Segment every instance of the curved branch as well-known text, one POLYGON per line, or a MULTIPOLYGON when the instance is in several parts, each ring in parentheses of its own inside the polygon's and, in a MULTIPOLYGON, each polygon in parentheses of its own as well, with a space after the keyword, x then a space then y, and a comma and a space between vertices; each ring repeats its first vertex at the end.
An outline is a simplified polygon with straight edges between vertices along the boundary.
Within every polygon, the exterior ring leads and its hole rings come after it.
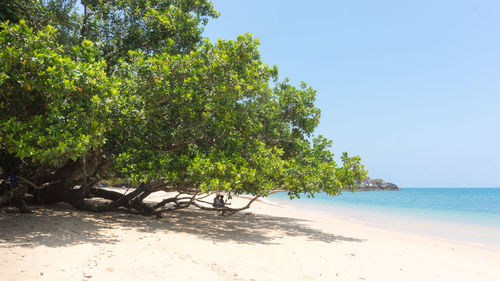
POLYGON ((191 196, 189 201, 187 202, 182 202, 178 203, 178 207, 177 205, 176 209, 187 208, 193 203, 198 193, 196 193, 192 196, 191 196), (183 204, 180 204, 181 203, 183 204))
POLYGON ((38 190, 42 189, 47 186, 61 182, 60 180, 53 181, 45 183, 39 186, 38 186, 29 180, 21 176, 15 176, 24 183, 32 187, 36 190, 38 190))
POLYGON ((127 194, 123 194, 120 198, 111 203, 110 206, 111 209, 115 209, 125 204, 131 199, 143 192, 143 191, 147 189, 147 185, 143 184, 141 184, 137 189, 127 194))
POLYGON ((114 201, 119 199, 124 196, 124 194, 119 192, 104 189, 92 187, 90 189, 92 196, 100 197, 105 199, 112 200, 114 201))
POLYGON ((173 198, 168 198, 163 200, 155 205, 154 206, 155 209, 157 209, 164 206, 165 205, 169 203, 177 203, 177 198, 175 197, 173 198))
POLYGON ((253 198, 244 206, 240 208, 236 208, 224 207, 221 208, 207 207, 197 203, 198 202, 192 202, 193 205, 200 209, 210 211, 218 211, 222 212, 223 216, 225 214, 232 215, 236 213, 237 212, 250 208, 251 204, 256 200, 261 197, 262 197, 262 195, 258 195, 253 198))
POLYGON ((32 187, 36 190, 38 190, 42 188, 38 186, 37 185, 21 176, 16 176, 17 178, 26 184, 30 185, 32 187))
POLYGON ((254 201, 263 196, 260 195, 258 195, 256 196, 250 200, 246 206, 239 208, 232 208, 226 207, 227 209, 238 212, 239 211, 241 211, 249 208, 254 201))

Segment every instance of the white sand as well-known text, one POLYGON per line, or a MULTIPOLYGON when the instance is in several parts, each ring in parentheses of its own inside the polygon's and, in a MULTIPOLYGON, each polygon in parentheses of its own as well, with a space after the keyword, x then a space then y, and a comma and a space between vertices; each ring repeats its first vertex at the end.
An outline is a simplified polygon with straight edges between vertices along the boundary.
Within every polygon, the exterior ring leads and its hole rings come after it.
MULTIPOLYGON (((98 214, 77 212, 65 205, 37 209, 35 214, 19 214, 5 209, 0 211, 0 280, 385 280, 416 280, 420 281, 439 280, 500 280, 500 253, 436 238, 375 228, 331 217, 322 216, 287 208, 256 202, 250 210, 254 215, 240 213, 230 217, 222 217, 215 214, 191 209, 173 212, 160 219, 135 215, 115 213, 98 214)), ((244 202, 237 202, 233 205, 240 205, 244 202)))

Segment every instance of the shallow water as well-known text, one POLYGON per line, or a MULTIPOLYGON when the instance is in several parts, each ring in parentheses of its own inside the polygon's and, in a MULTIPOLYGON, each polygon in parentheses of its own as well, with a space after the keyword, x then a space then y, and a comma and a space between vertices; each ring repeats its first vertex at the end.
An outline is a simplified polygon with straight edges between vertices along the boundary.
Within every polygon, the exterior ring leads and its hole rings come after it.
POLYGON ((283 204, 313 212, 338 216, 348 220, 383 228, 406 232, 430 235, 461 242, 496 251, 500 251, 500 188, 403 188, 398 191, 382 191, 344 192, 341 196, 330 197, 325 194, 319 194, 313 198, 302 197, 295 200, 289 200, 287 193, 278 193, 267 197, 274 203, 283 204))

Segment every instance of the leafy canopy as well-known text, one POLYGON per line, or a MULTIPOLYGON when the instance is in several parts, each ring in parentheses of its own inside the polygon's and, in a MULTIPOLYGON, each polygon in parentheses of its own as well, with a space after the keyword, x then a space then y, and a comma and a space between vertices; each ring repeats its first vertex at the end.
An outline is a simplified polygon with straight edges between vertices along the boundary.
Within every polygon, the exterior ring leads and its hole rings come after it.
POLYGON ((247 193, 264 196, 275 190, 285 190, 293 197, 303 193, 313 195, 321 191, 334 195, 367 176, 358 156, 350 157, 344 153, 338 166, 330 149, 332 142, 322 137, 312 137, 321 113, 314 105, 315 91, 304 83, 295 88, 287 79, 279 81, 277 67, 270 67, 262 62, 258 50, 259 41, 247 33, 234 40, 212 42, 202 38, 202 28, 208 19, 218 16, 210 1, 118 0, 114 1, 82 0, 83 14, 73 0, 27 1, 0 5, 0 14, 5 21, 0 26, 0 161, 1 169, 10 173, 31 175, 30 179, 40 184, 49 181, 49 175, 62 175, 59 171, 74 162, 79 169, 66 178, 67 185, 112 177, 128 178, 134 183, 149 183, 160 189, 192 193, 225 191, 237 194, 247 193), (25 16, 17 10, 29 11, 25 16))

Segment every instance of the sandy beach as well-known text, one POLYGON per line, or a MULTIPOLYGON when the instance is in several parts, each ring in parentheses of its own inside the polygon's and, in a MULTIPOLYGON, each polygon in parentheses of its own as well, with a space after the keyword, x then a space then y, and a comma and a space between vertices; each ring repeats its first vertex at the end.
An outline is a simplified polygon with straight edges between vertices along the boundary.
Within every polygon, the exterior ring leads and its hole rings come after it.
MULTIPOLYGON (((175 211, 160 219, 129 214, 113 213, 96 214, 79 212, 64 204, 36 208, 34 214, 20 214, 9 208, 0 209, 0 280, 357 280, 500 280, 500 253, 434 237, 383 229, 346 221, 336 217, 309 213, 301 210, 268 204, 264 202, 255 202, 250 210, 228 217, 223 217, 213 213, 190 209, 175 211)), ((239 197, 233 205, 244 204, 245 199, 239 197)))

